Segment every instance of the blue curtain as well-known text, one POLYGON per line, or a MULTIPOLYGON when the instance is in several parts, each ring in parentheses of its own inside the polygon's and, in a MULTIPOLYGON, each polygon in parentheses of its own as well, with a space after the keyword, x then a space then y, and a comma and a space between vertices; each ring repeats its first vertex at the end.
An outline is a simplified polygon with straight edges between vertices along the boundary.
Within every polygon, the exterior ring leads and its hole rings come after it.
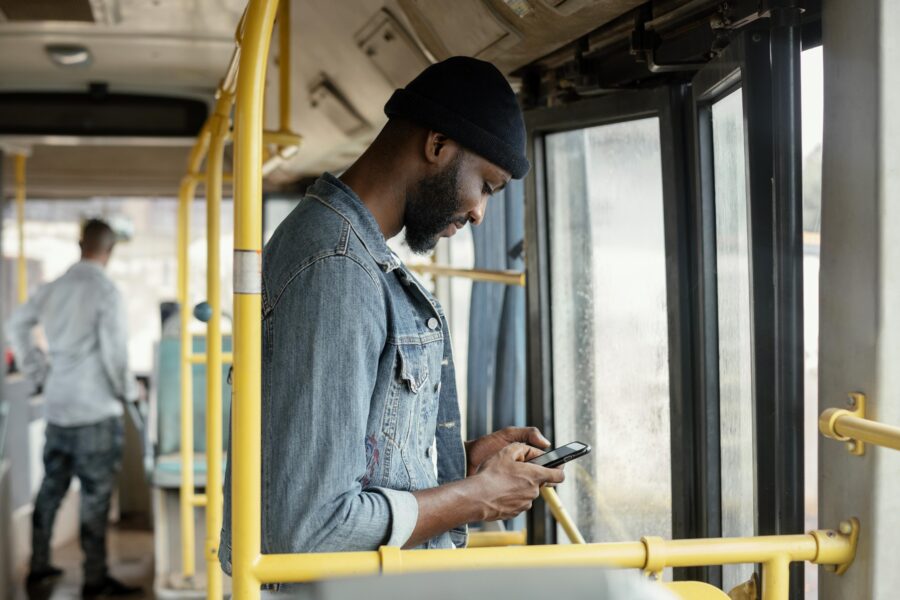
MULTIPOLYGON (((468 437, 472 439, 506 426, 525 424, 525 290, 521 287, 493 283, 475 282, 471 294, 467 389, 468 393, 467 421, 468 437)), ((520 181, 511 181, 502 194, 490 200, 483 223, 473 229, 476 268, 496 270, 510 269, 520 271, 524 269, 524 184, 520 181)))

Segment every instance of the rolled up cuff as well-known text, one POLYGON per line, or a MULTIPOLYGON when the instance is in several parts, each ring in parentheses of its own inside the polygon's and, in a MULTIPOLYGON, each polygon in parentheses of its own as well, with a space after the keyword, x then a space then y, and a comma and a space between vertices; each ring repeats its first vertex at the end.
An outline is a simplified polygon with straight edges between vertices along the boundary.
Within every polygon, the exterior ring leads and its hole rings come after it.
POLYGON ((387 499, 391 512, 391 526, 389 539, 386 543, 387 546, 401 547, 408 541, 414 530, 418 517, 418 504, 414 495, 410 492, 378 487, 370 490, 380 493, 387 499))

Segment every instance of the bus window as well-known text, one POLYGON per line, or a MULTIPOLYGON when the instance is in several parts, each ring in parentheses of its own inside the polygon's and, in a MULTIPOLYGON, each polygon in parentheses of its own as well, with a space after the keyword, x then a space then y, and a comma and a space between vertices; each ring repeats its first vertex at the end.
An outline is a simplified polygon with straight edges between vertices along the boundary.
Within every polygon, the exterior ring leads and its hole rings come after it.
MULTIPOLYGON (((755 534, 755 486, 753 413, 750 271, 747 190, 742 90, 738 89, 713 103, 711 108, 712 124, 715 203, 720 415, 722 514, 722 537, 751 536, 755 534)), ((724 589, 730 589, 749 578, 754 567, 743 565, 723 566, 724 589)))
MULTIPOLYGON (((669 371, 663 205, 659 119, 652 117, 546 135, 546 159, 551 301, 554 419, 554 443, 561 444, 576 440, 592 444, 594 453, 567 466, 567 481, 559 491, 588 542, 619 541, 650 535, 672 537, 669 371)), ((559 531, 557 539, 564 541, 566 535, 559 531)))
MULTIPOLYGON (((805 374, 804 383, 805 408, 804 412, 805 476, 805 530, 818 528, 818 372, 819 286, 823 115, 823 73, 822 46, 804 51, 801 56, 801 106, 803 170, 802 176, 803 194, 803 215, 804 341, 805 374)), ((816 566, 807 565, 805 584, 807 600, 818 598, 818 579, 816 566)))

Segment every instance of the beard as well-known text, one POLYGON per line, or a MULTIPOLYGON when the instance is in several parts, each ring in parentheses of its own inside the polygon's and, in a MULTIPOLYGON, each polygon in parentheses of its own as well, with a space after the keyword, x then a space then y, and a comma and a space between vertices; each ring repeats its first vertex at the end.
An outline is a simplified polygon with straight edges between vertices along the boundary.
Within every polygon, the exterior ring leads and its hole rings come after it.
POLYGON ((469 220, 459 214, 462 207, 459 185, 460 156, 459 156, 441 172, 427 177, 418 182, 412 190, 407 193, 404 216, 405 236, 406 245, 416 254, 426 254, 435 247, 440 238, 440 234, 452 224, 462 227, 469 220))

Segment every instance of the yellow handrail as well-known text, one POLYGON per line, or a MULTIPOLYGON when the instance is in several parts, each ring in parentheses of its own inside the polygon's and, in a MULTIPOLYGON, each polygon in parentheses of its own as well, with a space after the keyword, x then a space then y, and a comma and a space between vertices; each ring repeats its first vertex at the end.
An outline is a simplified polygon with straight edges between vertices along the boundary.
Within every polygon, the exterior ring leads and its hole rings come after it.
POLYGON ((423 274, 429 274, 438 277, 458 277, 478 281, 499 283, 507 285, 526 286, 525 273, 511 270, 502 270, 498 271, 492 270, 455 268, 447 266, 431 264, 411 264, 408 268, 415 272, 423 274))
POLYGON ((26 183, 26 156, 18 153, 15 157, 15 175, 16 205, 18 240, 17 277, 17 293, 18 301, 21 305, 27 301, 27 263, 25 253, 24 239, 25 235, 24 229, 25 217, 26 183))
POLYGON ((563 505, 558 495, 554 489, 549 487, 544 487, 541 491, 541 495, 557 522, 562 526, 572 544, 586 544, 585 540, 570 515, 563 505))
MULTIPOLYGON (((487 569, 577 566, 599 566, 642 569, 649 573, 657 573, 666 568, 729 564, 762 563, 764 576, 763 600, 784 600, 788 598, 789 564, 795 560, 838 566, 837 571, 843 574, 854 560, 858 535, 858 521, 852 519, 842 524, 840 531, 817 530, 804 535, 767 536, 744 538, 698 539, 669 541, 648 537, 636 542, 553 546, 528 546, 439 550, 403 550, 384 546, 379 551, 293 555, 260 555, 252 564, 256 582, 303 582, 344 576, 487 569)), ((258 588, 255 595, 235 592, 236 600, 258 597, 258 588)))
POLYGON ((525 529, 516 531, 479 531, 469 533, 467 548, 498 547, 521 545, 527 544, 527 532, 525 529))
POLYGON ((865 418, 866 412, 866 395, 859 393, 850 393, 848 402, 850 409, 842 409, 834 408, 825 410, 821 415, 819 421, 819 427, 822 434, 826 437, 847 443, 848 449, 852 454, 860 456, 865 453, 865 444, 868 443, 900 451, 900 427, 885 424, 865 418))
POLYGON ((262 227, 263 96, 270 43, 278 4, 278 0, 250 0, 245 17, 236 95, 234 127, 235 137, 234 160, 235 164, 234 309, 234 354, 232 456, 233 547, 232 551, 233 597, 239 600, 260 598, 260 580, 257 570, 261 558, 261 273, 262 227))
POLYGON ((221 528, 223 507, 222 476, 222 367, 223 361, 221 319, 220 234, 224 147, 230 131, 230 114, 234 96, 224 90, 220 90, 210 127, 211 137, 207 158, 206 170, 208 178, 206 186, 207 210, 207 299, 211 312, 207 325, 206 356, 206 456, 207 463, 206 508, 206 533, 205 554, 207 566, 207 599, 212 600, 222 598, 222 572, 218 561, 219 533, 221 528))
MULTIPOLYGON (((291 0, 285 0, 278 5, 279 46, 278 65, 279 77, 279 133, 290 133, 292 129, 291 116, 292 112, 291 91, 291 0)), ((300 139, 286 141, 283 145, 298 145, 300 139)))
POLYGON ((200 179, 196 177, 208 147, 210 139, 208 121, 201 130, 188 159, 188 172, 182 179, 179 191, 177 230, 177 249, 178 281, 177 298, 181 308, 180 321, 180 398, 181 402, 180 445, 181 478, 180 491, 180 524, 182 547, 182 572, 185 578, 192 578, 195 572, 194 545, 195 541, 194 518, 194 477, 193 400, 191 364, 192 342, 190 333, 189 293, 189 269, 188 252, 190 232, 190 211, 200 179))

